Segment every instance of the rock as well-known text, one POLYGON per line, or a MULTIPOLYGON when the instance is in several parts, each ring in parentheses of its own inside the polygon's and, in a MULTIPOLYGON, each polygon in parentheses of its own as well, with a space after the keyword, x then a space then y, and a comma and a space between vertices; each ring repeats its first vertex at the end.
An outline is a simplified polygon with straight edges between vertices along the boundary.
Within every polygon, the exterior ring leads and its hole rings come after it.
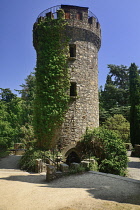
POLYGON ((61 165, 60 163, 60 170, 65 173, 69 171, 69 166, 66 164, 62 163, 61 165))
POLYGON ((77 169, 80 165, 79 163, 72 162, 74 163, 71 163, 70 167, 73 169, 77 169))
POLYGON ((49 165, 47 165, 47 174, 55 174, 56 171, 55 166, 49 165))
POLYGON ((81 161, 80 166, 84 167, 85 168, 89 168, 90 164, 90 162, 88 161, 81 161))
POLYGON ((46 179, 48 182, 54 180, 56 177, 56 171, 55 166, 49 165, 47 165, 47 168, 46 179))
POLYGON ((42 159, 36 159, 35 170, 36 173, 38 173, 42 172, 42 159))
POLYGON ((47 170, 47 168, 46 163, 42 162, 42 172, 46 172, 47 170))

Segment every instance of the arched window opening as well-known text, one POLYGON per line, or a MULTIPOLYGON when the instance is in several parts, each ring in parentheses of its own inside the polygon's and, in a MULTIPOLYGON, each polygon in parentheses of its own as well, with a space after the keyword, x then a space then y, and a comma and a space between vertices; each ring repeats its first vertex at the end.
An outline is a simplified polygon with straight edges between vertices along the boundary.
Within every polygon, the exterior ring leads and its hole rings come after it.
POLYGON ((66 164, 70 165, 70 164, 74 162, 79 163, 80 163, 80 159, 76 152, 72 151, 68 156, 66 160, 66 164))

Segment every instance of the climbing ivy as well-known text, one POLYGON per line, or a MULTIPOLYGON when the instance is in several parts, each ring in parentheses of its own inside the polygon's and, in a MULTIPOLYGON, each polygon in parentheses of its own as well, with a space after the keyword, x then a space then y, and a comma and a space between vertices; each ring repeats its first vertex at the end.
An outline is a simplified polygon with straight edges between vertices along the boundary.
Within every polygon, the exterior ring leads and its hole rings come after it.
POLYGON ((59 12, 58 19, 54 19, 48 18, 44 19, 34 26, 34 46, 37 52, 37 62, 35 70, 36 82, 36 90, 34 104, 34 128, 37 141, 37 145, 39 148, 47 150, 54 147, 56 142, 57 137, 59 134, 59 129, 63 122, 65 113, 68 107, 69 95, 69 88, 70 84, 69 79, 69 74, 67 62, 68 50, 68 39, 65 33, 65 28, 66 22, 63 18, 63 12, 61 9, 59 12))

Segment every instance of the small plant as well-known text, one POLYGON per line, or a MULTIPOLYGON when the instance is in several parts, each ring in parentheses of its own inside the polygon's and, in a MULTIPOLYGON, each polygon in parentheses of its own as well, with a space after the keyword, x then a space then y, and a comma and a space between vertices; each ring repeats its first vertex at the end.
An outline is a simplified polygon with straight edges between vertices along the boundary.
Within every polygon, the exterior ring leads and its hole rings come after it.
POLYGON ((99 169, 97 161, 93 162, 90 162, 89 165, 89 170, 92 171, 99 171, 99 169))
POLYGON ((58 19, 64 19, 65 15, 65 13, 63 9, 59 9, 57 12, 57 15, 58 19))
POLYGON ((86 170, 84 167, 79 165, 80 166, 78 166, 74 168, 70 168, 69 173, 70 174, 75 174, 85 172, 86 170))

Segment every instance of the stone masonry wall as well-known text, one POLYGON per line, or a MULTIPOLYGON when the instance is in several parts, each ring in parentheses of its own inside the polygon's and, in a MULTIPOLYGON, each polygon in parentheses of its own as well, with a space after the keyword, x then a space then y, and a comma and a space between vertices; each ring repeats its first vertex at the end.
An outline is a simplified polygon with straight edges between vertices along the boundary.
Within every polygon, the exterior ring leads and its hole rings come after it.
POLYGON ((90 128, 98 127, 99 125, 98 91, 98 67, 97 54, 98 50, 97 49, 93 44, 93 43, 88 42, 79 41, 75 42, 76 46, 76 58, 73 62, 73 60, 69 60, 69 65, 71 77, 71 82, 76 82, 77 86, 77 97, 71 97, 71 104, 70 102, 68 113, 67 111, 65 122, 64 122, 60 140, 61 144, 65 146, 69 144, 74 144, 82 138, 80 137, 84 134, 87 127, 90 128))
POLYGON ((70 7, 70 19, 67 20, 68 24, 66 32, 70 40, 70 44, 74 44, 76 47, 76 58, 69 58, 68 63, 69 65, 71 82, 75 82, 77 87, 77 97, 71 97, 71 101, 69 105, 69 109, 66 114, 65 121, 63 124, 61 134, 59 141, 60 145, 64 147, 71 144, 76 144, 76 142, 80 140, 82 136, 85 132, 87 128, 91 129, 99 126, 99 111, 98 88, 98 51, 100 47, 101 43, 101 32, 100 25, 97 26, 96 18, 92 17, 92 24, 88 23, 88 9, 82 10, 82 20, 76 20, 76 13, 78 12, 77 8, 72 10, 70 7))

